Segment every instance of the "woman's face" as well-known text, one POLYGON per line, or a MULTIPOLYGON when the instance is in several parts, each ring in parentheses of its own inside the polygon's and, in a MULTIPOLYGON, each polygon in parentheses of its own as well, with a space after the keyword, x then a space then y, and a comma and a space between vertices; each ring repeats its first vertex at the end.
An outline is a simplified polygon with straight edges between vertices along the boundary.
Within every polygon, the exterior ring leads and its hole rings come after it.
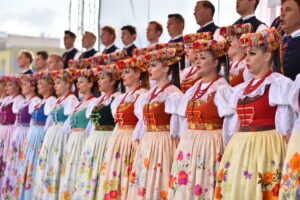
POLYGON ((197 53, 196 57, 196 61, 195 63, 198 68, 198 74, 203 77, 205 77, 211 74, 212 73, 216 73, 217 71, 217 66, 219 61, 216 59, 214 57, 210 52, 206 51, 198 53, 197 53))
POLYGON ((78 89, 79 93, 83 94, 87 94, 86 93, 91 91, 93 84, 91 81, 90 83, 86 77, 79 77, 77 84, 78 89))
POLYGON ((100 76, 99 80, 98 81, 98 87, 101 92, 105 92, 109 91, 114 90, 114 87, 115 81, 110 78, 107 73, 102 73, 100 76))
POLYGON ((41 80, 38 80, 38 84, 37 89, 38 87, 38 93, 44 97, 46 97, 46 95, 50 95, 48 94, 52 92, 51 91, 53 88, 52 84, 50 84, 47 80, 43 79, 39 79, 41 80))
POLYGON ((57 95, 60 96, 64 95, 70 91, 70 83, 60 78, 59 78, 55 80, 55 83, 54 88, 56 92, 57 95))
POLYGON ((23 81, 22 84, 21 89, 22 87, 22 93, 25 97, 26 96, 30 94, 35 91, 35 87, 32 85, 30 81, 23 81))
POLYGON ((269 52, 265 52, 265 53, 260 49, 256 47, 252 47, 252 48, 247 49, 246 54, 246 62, 249 72, 255 75, 259 74, 260 72, 264 71, 269 67, 269 63, 271 59, 271 53, 269 52))
POLYGON ((196 60, 196 56, 194 50, 192 49, 187 49, 186 54, 188 59, 191 64, 194 64, 196 60))
POLYGON ((8 81, 6 84, 6 93, 10 96, 14 95, 18 93, 19 93, 19 86, 17 85, 18 84, 12 81, 8 81))
POLYGON ((231 59, 238 55, 241 52, 239 51, 243 51, 240 47, 239 38, 238 40, 237 36, 230 36, 226 37, 227 40, 230 44, 230 46, 228 50, 228 55, 231 59))
POLYGON ((165 76, 168 76, 168 72, 169 68, 168 66, 164 66, 162 62, 157 60, 152 62, 151 62, 148 69, 148 72, 150 80, 153 80, 157 81, 161 79, 165 76))
POLYGON ((141 75, 139 71, 138 70, 136 71, 131 68, 125 68, 122 73, 122 78, 124 86, 129 87, 133 85, 135 85, 135 84, 140 82, 140 75, 141 75))

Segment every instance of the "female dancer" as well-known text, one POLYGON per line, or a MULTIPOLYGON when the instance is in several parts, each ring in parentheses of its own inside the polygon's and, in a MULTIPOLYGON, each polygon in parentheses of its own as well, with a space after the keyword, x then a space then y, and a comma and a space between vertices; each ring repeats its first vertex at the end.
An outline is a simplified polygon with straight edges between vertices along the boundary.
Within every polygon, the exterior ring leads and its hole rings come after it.
POLYGON ((169 192, 169 199, 185 200, 192 199, 214 199, 214 194, 216 175, 218 168, 224 149, 222 137, 222 130, 223 118, 226 114, 227 102, 231 94, 231 89, 226 80, 218 75, 221 68, 221 62, 220 58, 227 55, 228 46, 227 41, 204 40, 194 41, 192 46, 197 55, 196 64, 199 68, 198 72, 203 78, 187 91, 181 100, 178 114, 186 118, 187 122, 187 127, 182 126, 182 130, 180 141, 175 156, 170 177, 169 192))
POLYGON ((129 176, 131 172, 133 160, 135 152, 133 145, 132 137, 134 132, 134 128, 137 126, 136 130, 141 128, 138 123, 138 119, 134 113, 134 104, 141 94, 145 93, 146 89, 143 88, 145 77, 143 77, 148 67, 144 63, 141 57, 137 57, 119 61, 118 62, 119 67, 123 69, 122 78, 124 86, 128 88, 129 91, 115 99, 111 106, 112 114, 116 121, 116 125, 107 146, 107 148, 102 166, 101 176, 99 186, 100 191, 97 195, 97 199, 109 198, 127 200, 127 196, 129 181, 129 176))
POLYGON ((77 173, 76 188, 74 199, 81 199, 92 200, 97 199, 97 195, 99 192, 99 185, 101 170, 102 163, 104 158, 104 153, 110 137, 114 128, 115 124, 114 119, 111 112, 111 105, 114 101, 120 94, 117 90, 118 88, 121 76, 115 65, 110 66, 105 66, 102 72, 98 81, 98 87, 102 94, 99 98, 95 99, 87 108, 86 116, 91 119, 92 131, 89 135, 83 148, 79 164, 79 169, 77 173))
POLYGON ((4 79, 6 83, 6 88, 5 86, 6 93, 8 96, 2 100, 2 103, 0 107, 0 188, 2 188, 2 183, 3 183, 5 179, 4 174, 7 163, 7 157, 11 139, 13 136, 14 131, 15 127, 14 125, 16 117, 16 116, 13 111, 13 104, 15 103, 20 105, 24 98, 20 95, 21 90, 20 85, 20 81, 19 77, 13 76, 6 76, 4 79))
POLYGON ((45 124, 48 116, 53 108, 55 104, 56 98, 53 96, 54 90, 53 88, 54 82, 47 72, 43 72, 35 75, 38 80, 38 93, 43 96, 43 100, 34 105, 32 105, 33 107, 31 115, 32 115, 32 122, 23 146, 22 153, 25 153, 25 158, 20 165, 18 169, 18 174, 16 187, 15 192, 16 197, 22 200, 32 199, 34 188, 35 179, 38 162, 38 157, 42 143, 44 138, 45 130, 45 124))
POLYGON ((238 25, 225 26, 220 28, 220 34, 230 43, 230 47, 228 50, 228 55, 231 61, 230 64, 229 81, 231 86, 233 87, 248 80, 254 76, 249 72, 247 66, 246 68, 245 54, 243 49, 241 49, 240 45, 239 40, 242 34, 249 33, 253 32, 251 24, 236 24, 238 25))
POLYGON ((5 177, 2 184, 2 199, 14 199, 14 186, 16 185, 16 181, 17 171, 22 159, 24 159, 24 154, 21 154, 21 150, 22 150, 25 138, 29 129, 31 118, 31 113, 34 106, 42 100, 37 96, 37 81, 35 77, 31 74, 21 75, 21 81, 22 93, 26 99, 18 102, 14 102, 13 107, 13 111, 16 115, 15 128, 14 132, 12 136, 8 152, 7 164, 5 172, 5 177))
POLYGON ((130 180, 129 192, 128 199, 163 199, 167 198, 168 179, 169 178, 174 154, 176 147, 176 138, 179 132, 179 117, 176 113, 182 93, 176 86, 171 85, 168 79, 168 75, 174 70, 169 66, 181 59, 175 56, 176 50, 172 48, 150 52, 145 54, 144 58, 149 65, 148 74, 149 72, 149 78, 156 81, 156 86, 146 93, 142 95, 135 105, 135 113, 144 124, 143 128, 138 129, 133 139, 140 142, 135 158, 131 175, 130 180))
POLYGON ((35 181, 34 196, 33 196, 35 200, 57 200, 58 196, 60 181, 61 167, 63 154, 67 141, 67 133, 63 131, 63 124, 66 120, 74 111, 75 107, 78 103, 78 99, 71 91, 72 84, 75 78, 73 73, 70 69, 66 69, 63 71, 56 71, 51 73, 51 75, 54 80, 55 85, 54 87, 58 98, 47 122, 46 127, 49 127, 47 131, 41 148, 37 170, 37 175, 35 181))
POLYGON ((292 128, 293 114, 288 104, 288 96, 292 81, 280 74, 271 71, 272 61, 272 56, 279 46, 281 37, 276 29, 272 28, 260 32, 244 34, 240 40, 241 44, 246 50, 246 61, 249 72, 253 74, 254 78, 236 86, 229 102, 229 106, 233 109, 233 114, 226 123, 224 121, 223 131, 225 143, 229 142, 224 152, 217 177, 217 184, 215 192, 215 199, 241 199, 245 200, 256 199, 276 199, 278 196, 282 167, 286 151, 286 142, 284 136, 288 133, 290 133, 292 128))
POLYGON ((86 117, 86 111, 88 106, 94 99, 93 93, 92 91, 94 83, 97 79, 97 76, 89 70, 79 70, 74 73, 78 77, 78 81, 77 85, 79 93, 82 93, 83 99, 75 108, 72 114, 66 122, 69 126, 71 131, 65 133, 70 134, 68 138, 66 146, 64 152, 62 164, 61 178, 59 193, 59 200, 66 200, 71 199, 72 192, 74 191, 75 186, 76 174, 78 170, 79 166, 79 161, 83 148, 86 138, 85 130, 89 122, 89 118, 86 117))
POLYGON ((204 33, 188 34, 183 37, 183 38, 185 46, 186 55, 190 63, 190 67, 185 68, 181 73, 180 76, 180 80, 181 82, 180 87, 182 92, 184 93, 190 88, 199 80, 201 79, 201 77, 198 72, 199 66, 195 65, 196 58, 194 50, 191 48, 191 44, 195 41, 202 39, 206 39, 207 40, 212 39, 212 35, 211 32, 202 32, 204 33))
POLYGON ((291 88, 289 96, 289 100, 292 107, 297 113, 298 117, 294 123, 294 127, 293 130, 292 135, 288 144, 287 153, 286 155, 282 173, 281 183, 279 199, 282 200, 290 200, 299 199, 300 197, 300 150, 299 146, 300 136, 300 75, 298 75, 291 88))

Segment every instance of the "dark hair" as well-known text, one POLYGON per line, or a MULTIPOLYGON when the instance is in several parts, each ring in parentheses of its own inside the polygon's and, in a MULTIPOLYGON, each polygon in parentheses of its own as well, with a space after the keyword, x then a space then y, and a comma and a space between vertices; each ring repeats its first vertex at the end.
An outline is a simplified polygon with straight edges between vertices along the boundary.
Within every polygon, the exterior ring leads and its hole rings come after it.
POLYGON ((106 72, 106 74, 109 78, 111 81, 115 81, 115 83, 113 87, 114 90, 117 91, 120 83, 120 80, 114 80, 113 78, 113 74, 110 72, 106 72))
POLYGON ((206 0, 204 1, 199 1, 202 2, 202 6, 207 9, 210 9, 213 17, 215 12, 215 7, 214 6, 210 1, 206 0))
POLYGON ((256 0, 256 2, 254 6, 255 11, 259 3, 259 0, 256 0))
POLYGON ((30 59, 30 63, 32 63, 33 59, 33 53, 31 51, 27 50, 21 50, 20 54, 26 55, 24 56, 30 59))
POLYGON ((127 26, 124 26, 120 29, 123 31, 124 30, 126 30, 132 35, 136 34, 135 35, 137 34, 136 29, 134 26, 130 25, 125 25, 127 26))
POLYGON ((72 32, 70 30, 66 30, 64 33, 65 35, 68 34, 73 38, 75 39, 76 37, 76 35, 72 32))
POLYGON ((173 14, 169 14, 168 17, 169 18, 175 18, 175 20, 177 24, 181 24, 182 22, 183 26, 185 24, 185 20, 184 20, 183 16, 177 13, 173 14))
POLYGON ((147 70, 146 72, 144 72, 140 71, 137 67, 133 67, 132 69, 134 72, 138 72, 138 71, 140 72, 140 76, 141 86, 144 88, 148 89, 150 88, 149 77, 147 70))
POLYGON ((47 51, 39 51, 38 50, 37 55, 39 55, 44 59, 42 60, 47 60, 49 56, 47 51))
POLYGON ((163 31, 163 27, 159 22, 155 21, 150 21, 149 24, 154 24, 155 25, 155 29, 156 31, 161 33, 162 35, 163 31))
MULTIPOLYGON (((299 10, 300 8, 300 0, 293 0, 297 3, 299 10)), ((288 0, 281 0, 281 4, 283 4, 288 0)))
POLYGON ((103 26, 101 30, 103 31, 107 31, 109 34, 114 36, 114 41, 116 37, 116 32, 114 27, 110 26, 104 26, 104 28, 103 26))

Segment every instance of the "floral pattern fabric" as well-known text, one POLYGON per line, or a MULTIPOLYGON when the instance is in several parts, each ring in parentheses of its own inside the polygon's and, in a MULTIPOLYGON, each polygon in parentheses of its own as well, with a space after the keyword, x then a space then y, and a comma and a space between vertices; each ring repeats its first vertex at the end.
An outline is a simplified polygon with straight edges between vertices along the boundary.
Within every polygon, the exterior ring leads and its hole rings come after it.
POLYGON ((211 131, 207 130, 186 130, 182 136, 177 149, 173 163, 169 183, 169 199, 180 200, 188 199, 203 200, 209 200, 214 199, 215 183, 217 175, 217 171, 221 160, 224 149, 221 130, 215 130, 211 131))
POLYGON ((132 137, 133 133, 133 129, 124 129, 116 128, 113 133, 108 142, 107 148, 105 153, 105 157, 101 169, 99 188, 96 199, 105 199, 128 200, 127 195, 129 182, 129 178, 131 173, 134 156, 135 152, 133 146, 132 137))
POLYGON ((269 130, 271 131, 255 132, 240 132, 235 134, 228 144, 223 155, 217 176, 215 195, 215 200, 226 199, 237 199, 250 200, 255 199, 270 200, 274 200, 278 199, 282 167, 286 151, 286 143, 284 137, 276 132, 276 130, 269 130))
POLYGON ((289 200, 300 199, 300 149, 299 145, 300 137, 300 131, 297 132, 297 133, 290 138, 290 142, 289 142, 285 161, 283 167, 282 176, 279 199, 284 200, 289 200))
POLYGON ((101 176, 100 177, 101 172, 101 168, 103 163, 105 150, 108 143, 109 138, 111 135, 112 131, 93 131, 88 138, 83 148, 83 152, 80 159, 79 164, 78 172, 77 173, 76 186, 73 197, 74 200, 79 200, 83 199, 88 200, 96 200, 97 195, 99 192, 99 184, 101 176))

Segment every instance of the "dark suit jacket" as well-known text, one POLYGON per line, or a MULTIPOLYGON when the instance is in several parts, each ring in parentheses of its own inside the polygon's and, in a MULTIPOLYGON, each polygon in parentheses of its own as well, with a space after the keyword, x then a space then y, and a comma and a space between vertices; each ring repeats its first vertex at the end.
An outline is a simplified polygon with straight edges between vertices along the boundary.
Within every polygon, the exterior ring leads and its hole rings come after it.
POLYGON ((135 44, 133 44, 127 48, 123 48, 127 51, 127 55, 131 57, 132 57, 132 51, 136 48, 137 48, 135 44))
POLYGON ((102 53, 103 54, 109 54, 114 52, 119 48, 114 45, 112 46, 108 49, 104 49, 102 53))

